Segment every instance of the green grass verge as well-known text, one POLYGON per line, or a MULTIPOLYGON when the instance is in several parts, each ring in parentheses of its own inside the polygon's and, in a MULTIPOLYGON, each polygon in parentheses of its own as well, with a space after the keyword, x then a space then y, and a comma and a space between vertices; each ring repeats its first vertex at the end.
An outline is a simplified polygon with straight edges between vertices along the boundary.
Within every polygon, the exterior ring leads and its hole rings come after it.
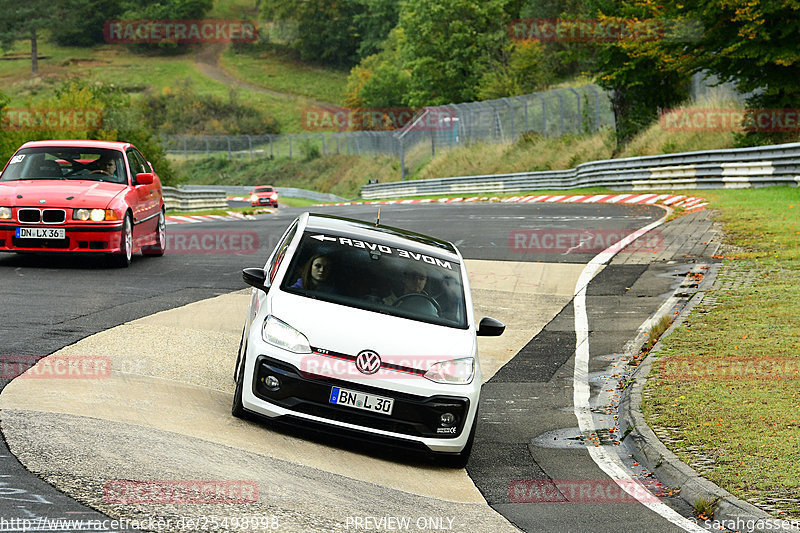
POLYGON ((235 212, 243 214, 257 214, 258 208, 245 206, 243 207, 216 209, 183 210, 169 209, 165 212, 167 216, 196 215, 220 215, 224 216, 229 214, 229 212, 235 212))
POLYGON ((323 67, 302 62, 292 57, 290 53, 284 52, 277 48, 253 48, 252 51, 235 50, 230 46, 221 57, 220 62, 226 71, 251 84, 271 90, 338 105, 342 104, 342 93, 345 89, 348 71, 323 67))
POLYGON ((311 206, 322 203, 322 202, 314 200, 310 200, 305 198, 296 198, 290 197, 280 196, 279 201, 279 206, 294 207, 306 207, 311 206))
POLYGON ((752 190, 702 191, 701 195, 710 200, 724 226, 729 242, 742 250, 727 255, 723 273, 734 281, 738 276, 733 272, 750 272, 752 284, 710 294, 718 299, 715 305, 701 303, 689 316, 685 323, 665 339, 659 356, 663 362, 677 357, 696 368, 709 369, 711 377, 691 380, 676 372, 654 372, 646 385, 643 410, 650 426, 667 429, 674 438, 670 448, 691 465, 698 456, 713 459, 712 469, 702 472, 707 478, 739 497, 773 505, 784 512, 780 517, 800 518, 800 332, 800 188, 777 187, 752 190), (764 365, 778 376, 754 379, 759 373, 724 372, 732 361, 764 365))
POLYGON ((171 56, 151 56, 134 53, 122 45, 99 45, 91 48, 61 47, 42 39, 39 43, 40 60, 38 76, 31 75, 30 48, 29 40, 19 40, 3 54, 4 60, 0 60, 0 80, 4 93, 10 97, 9 107, 25 106, 51 96, 58 84, 69 79, 80 79, 92 82, 107 82, 124 88, 137 96, 149 90, 159 93, 176 87, 177 83, 189 82, 192 89, 199 94, 210 94, 227 99, 233 94, 241 101, 274 117, 284 132, 299 132, 303 130, 304 109, 310 107, 305 97, 338 102, 346 80, 346 72, 314 66, 282 58, 278 54, 261 64, 261 60, 245 54, 225 53, 220 62, 224 65, 229 57, 233 63, 230 70, 242 80, 287 94, 281 95, 241 88, 232 89, 228 85, 205 76, 195 65, 194 55, 199 49, 198 45, 188 49, 186 54, 171 56), (267 83, 274 74, 278 81, 272 84, 267 83), (236 66, 240 60, 241 70, 236 66))
MULTIPOLYGON (((170 209, 166 211, 167 216, 196 215, 220 215, 224 216, 229 214, 229 212, 234 212, 251 215, 258 214, 262 208, 244 206, 231 208, 217 209, 182 210, 170 209)), ((279 200, 279 207, 305 207, 319 204, 320 202, 303 198, 296 198, 281 196, 279 200)), ((273 211, 275 208, 268 208, 273 211)))

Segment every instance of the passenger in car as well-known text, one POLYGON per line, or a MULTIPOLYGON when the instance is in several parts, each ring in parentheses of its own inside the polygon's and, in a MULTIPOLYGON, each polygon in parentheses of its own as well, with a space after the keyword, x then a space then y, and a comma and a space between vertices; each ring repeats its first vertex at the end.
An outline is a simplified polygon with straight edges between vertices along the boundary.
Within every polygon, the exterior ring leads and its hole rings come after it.
POLYGON ((462 309, 459 304, 460 293, 460 286, 454 278, 445 274, 439 281, 440 292, 435 293, 435 298, 441 307, 441 312, 440 316, 448 318, 453 320, 460 321, 462 317, 462 309))
POLYGON ((332 261, 326 255, 318 254, 311 257, 304 265, 301 270, 301 276, 291 287, 318 291, 321 292, 336 292, 336 287, 331 283, 332 261))

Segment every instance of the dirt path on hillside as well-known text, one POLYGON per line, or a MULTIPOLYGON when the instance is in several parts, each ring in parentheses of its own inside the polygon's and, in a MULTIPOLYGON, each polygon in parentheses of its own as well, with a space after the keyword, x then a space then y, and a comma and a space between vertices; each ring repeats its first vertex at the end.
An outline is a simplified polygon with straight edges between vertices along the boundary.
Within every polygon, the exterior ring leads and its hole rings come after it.
POLYGON ((194 62, 200 72, 214 80, 235 88, 241 88, 272 95, 283 98, 287 98, 305 103, 311 105, 332 108, 336 108, 340 107, 335 104, 321 101, 295 94, 281 92, 268 89, 248 83, 238 78, 225 70, 220 66, 219 61, 220 57, 229 44, 224 43, 214 43, 206 46, 199 51, 195 56, 194 62))

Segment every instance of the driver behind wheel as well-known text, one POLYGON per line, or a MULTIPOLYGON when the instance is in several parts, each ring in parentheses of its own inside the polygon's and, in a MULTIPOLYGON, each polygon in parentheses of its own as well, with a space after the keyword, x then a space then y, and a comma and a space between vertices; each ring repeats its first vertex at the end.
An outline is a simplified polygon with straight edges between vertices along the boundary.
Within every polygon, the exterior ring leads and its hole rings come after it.
POLYGON ((111 176, 116 174, 116 162, 113 157, 103 155, 94 162, 95 169, 90 172, 93 174, 103 174, 107 176, 111 176))
POLYGON ((400 290, 400 294, 395 294, 393 291, 382 300, 387 305, 394 305, 400 297, 408 294, 417 293, 426 294, 425 289, 427 282, 427 275, 424 269, 420 265, 415 265, 410 268, 402 272, 401 277, 400 290))

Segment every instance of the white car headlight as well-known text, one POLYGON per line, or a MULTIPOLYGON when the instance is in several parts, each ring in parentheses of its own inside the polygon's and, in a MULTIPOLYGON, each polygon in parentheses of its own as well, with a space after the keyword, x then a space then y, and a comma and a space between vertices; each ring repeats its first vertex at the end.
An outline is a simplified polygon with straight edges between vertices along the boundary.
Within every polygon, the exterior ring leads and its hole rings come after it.
POLYGON ((12 216, 12 209, 9 207, 0 207, 0 219, 10 219, 12 216))
POLYGON ((475 361, 473 357, 467 357, 458 359, 438 362, 432 365, 423 376, 426 378, 437 383, 450 384, 468 384, 472 381, 475 371, 475 361))
POLYGON ((252 202, 256 202, 260 199, 259 198, 256 194, 252 194, 254 195, 251 195, 250 200, 252 202))
POLYGON ((311 353, 310 345, 307 338, 301 333, 284 322, 271 315, 265 319, 262 329, 262 337, 264 341, 268 343, 295 353, 311 353))

